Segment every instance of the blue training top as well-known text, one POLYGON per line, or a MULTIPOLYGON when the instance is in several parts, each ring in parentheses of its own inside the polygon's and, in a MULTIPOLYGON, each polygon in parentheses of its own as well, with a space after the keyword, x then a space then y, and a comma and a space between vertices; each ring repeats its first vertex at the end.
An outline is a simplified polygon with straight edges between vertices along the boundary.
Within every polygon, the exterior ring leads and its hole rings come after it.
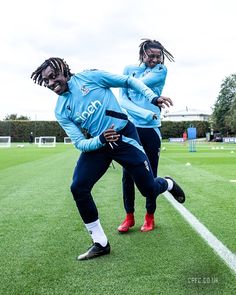
MULTIPOLYGON (((160 112, 161 114, 160 108, 154 105, 141 94, 132 89, 128 88, 122 88, 120 91, 119 104, 127 111, 129 120, 134 123, 135 127, 150 128, 161 127, 161 123, 160 112), (155 113, 158 117, 158 120, 153 120, 153 116, 155 113)), ((126 66, 124 70, 123 74, 131 76, 136 78, 143 82, 147 86, 155 93, 157 97, 161 96, 162 91, 165 84, 166 77, 167 73, 167 69, 165 65, 159 64, 152 68, 147 67, 143 62, 140 66, 132 65, 126 66)))
POLYGON ((55 110, 55 115, 59 123, 71 139, 75 146, 77 148, 84 152, 95 150, 102 147, 104 145, 101 141, 99 136, 114 123, 114 129, 117 131, 121 130, 126 125, 128 121, 124 111, 120 106, 110 87, 128 87, 141 94, 146 100, 151 102, 157 95, 152 91, 139 80, 127 75, 118 75, 98 70, 87 70, 72 76, 68 82, 68 91, 59 96, 58 99, 55 110), (82 131, 85 130, 93 137, 88 139, 87 139, 82 131))

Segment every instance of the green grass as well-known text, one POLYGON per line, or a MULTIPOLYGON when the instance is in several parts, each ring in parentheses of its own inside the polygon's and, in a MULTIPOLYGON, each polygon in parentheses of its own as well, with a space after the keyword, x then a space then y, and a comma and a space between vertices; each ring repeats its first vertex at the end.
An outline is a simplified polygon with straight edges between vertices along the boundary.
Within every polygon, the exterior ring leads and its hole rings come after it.
MULTIPOLYGON (((16 145, 9 149, 0 149, 0 266, 1 280, 0 295, 80 295, 87 294, 110 295, 143 294, 236 294, 236 277, 223 262, 174 209, 162 195, 158 200, 158 207, 156 215, 156 229, 148 233, 141 233, 139 229, 143 222, 145 211, 145 200, 137 191, 136 210, 136 224, 129 234, 125 235, 118 234, 117 227, 124 217, 121 188, 121 168, 115 163, 116 169, 110 168, 106 174, 94 187, 93 195, 99 210, 101 222, 109 239, 112 249, 111 254, 94 260, 77 262, 75 258, 92 244, 78 213, 69 190, 73 169, 80 153, 71 146, 61 144, 54 148, 39 148, 27 145, 23 148, 17 148, 16 145)), ((230 183, 229 179, 236 179, 236 145, 224 145, 224 149, 212 149, 212 145, 198 145, 196 154, 188 152, 188 145, 163 143, 166 148, 162 153, 159 168, 159 176, 172 175, 183 185, 187 195, 186 207, 215 235, 233 252, 236 252, 235 238, 236 234, 235 212, 236 204, 236 183, 230 183), (192 166, 185 166, 188 161, 192 166)))

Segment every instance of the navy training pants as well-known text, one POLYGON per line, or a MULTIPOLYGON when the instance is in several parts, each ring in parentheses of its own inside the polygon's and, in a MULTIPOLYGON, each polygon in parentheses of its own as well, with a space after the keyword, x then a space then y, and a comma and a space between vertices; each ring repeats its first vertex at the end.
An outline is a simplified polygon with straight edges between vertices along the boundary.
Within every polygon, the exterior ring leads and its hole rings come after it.
POLYGON ((108 143, 102 148, 95 151, 82 153, 78 161, 74 171, 73 180, 71 186, 71 190, 78 209, 85 224, 98 220, 98 213, 96 205, 91 194, 91 191, 94 185, 105 173, 109 167, 112 160, 114 160, 124 167, 132 177, 141 194, 145 197, 153 198, 155 201, 157 196, 167 190, 167 181, 161 177, 154 178, 148 159, 142 148, 135 126, 130 122, 119 132, 121 135, 120 139, 116 142, 116 146, 113 142, 112 148, 108 143))
MULTIPOLYGON (((143 146, 145 152, 149 160, 152 170, 154 177, 157 177, 157 172, 160 152, 161 142, 160 137, 157 131, 153 128, 137 128, 138 134, 141 142, 143 146)), ((135 191, 134 182, 132 178, 126 169, 123 169, 122 186, 123 184, 123 200, 126 213, 132 213, 136 210, 134 208, 135 198, 135 191)), ((147 196, 146 199, 146 209, 149 214, 153 214, 156 209, 156 200, 151 197, 147 196)))

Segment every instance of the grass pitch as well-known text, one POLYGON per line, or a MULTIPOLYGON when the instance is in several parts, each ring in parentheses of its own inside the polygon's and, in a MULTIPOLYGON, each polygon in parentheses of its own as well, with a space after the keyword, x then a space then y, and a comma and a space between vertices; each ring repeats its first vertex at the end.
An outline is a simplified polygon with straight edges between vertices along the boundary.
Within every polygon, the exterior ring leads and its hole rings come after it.
MULTIPOLYGON (((0 270, 1 276, 0 295, 85 295, 96 294, 100 295, 158 294, 236 294, 236 276, 175 210, 162 195, 157 201, 156 226, 154 231, 142 234, 139 229, 143 222, 145 211, 145 200, 137 191, 136 206, 136 224, 128 234, 119 234, 116 229, 124 217, 121 188, 121 167, 115 163, 115 170, 111 167, 94 188, 93 195, 99 210, 101 222, 109 239, 112 249, 112 254, 89 261, 76 261, 76 256, 85 251, 91 242, 78 213, 69 190, 73 171, 79 152, 71 145, 58 144, 56 148, 41 148, 25 144, 24 148, 18 148, 16 144, 9 148, 0 148, 0 155, 0 270)), ((231 181, 236 179, 236 145, 224 144, 197 144, 197 152, 189 153, 187 144, 164 143, 159 168, 159 176, 170 175, 183 185, 187 196, 185 207, 190 211, 222 242, 235 254, 236 250, 235 238, 236 232, 235 210, 236 206, 236 183, 231 181)))

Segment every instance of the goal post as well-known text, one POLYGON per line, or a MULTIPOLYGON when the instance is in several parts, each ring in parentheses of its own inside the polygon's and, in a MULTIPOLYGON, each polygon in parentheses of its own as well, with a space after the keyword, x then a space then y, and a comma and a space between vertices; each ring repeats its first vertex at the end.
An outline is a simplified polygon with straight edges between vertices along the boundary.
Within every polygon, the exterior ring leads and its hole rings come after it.
POLYGON ((37 144, 39 143, 39 138, 41 137, 35 137, 34 139, 34 143, 37 144))
POLYGON ((56 137, 54 136, 43 136, 39 137, 38 143, 38 147, 55 147, 56 145, 56 137))
POLYGON ((11 136, 0 136, 0 147, 11 147, 11 136))
POLYGON ((64 137, 64 144, 72 144, 72 142, 70 138, 71 137, 64 137))

